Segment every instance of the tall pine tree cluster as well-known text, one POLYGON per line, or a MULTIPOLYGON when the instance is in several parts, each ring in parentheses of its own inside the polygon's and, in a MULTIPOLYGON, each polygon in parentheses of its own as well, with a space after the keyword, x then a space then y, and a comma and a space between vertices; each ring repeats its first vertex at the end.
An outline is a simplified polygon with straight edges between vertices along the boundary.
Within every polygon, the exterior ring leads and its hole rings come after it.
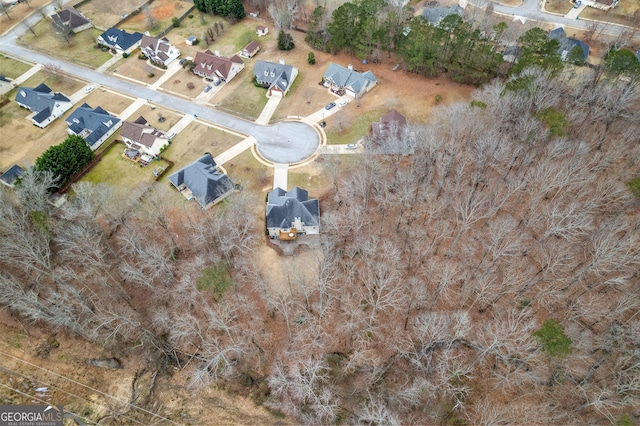
POLYGON ((207 13, 211 13, 227 17, 232 17, 240 20, 246 16, 243 4, 241 0, 194 0, 194 4, 198 10, 207 13))

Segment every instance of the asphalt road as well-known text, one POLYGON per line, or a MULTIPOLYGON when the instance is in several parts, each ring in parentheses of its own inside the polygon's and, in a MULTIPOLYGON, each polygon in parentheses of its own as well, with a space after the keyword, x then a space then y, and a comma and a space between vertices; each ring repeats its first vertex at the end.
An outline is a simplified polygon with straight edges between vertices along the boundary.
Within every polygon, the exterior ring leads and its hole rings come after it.
MULTIPOLYGON (((189 102, 174 96, 143 87, 130 82, 107 75, 37 52, 18 46, 15 42, 19 32, 26 30, 25 25, 20 25, 0 37, 0 51, 14 57, 40 64, 52 64, 62 69, 65 73, 74 77, 101 85, 105 87, 134 97, 146 99, 158 105, 187 114, 196 116, 200 119, 252 136, 256 139, 259 151, 272 161, 284 163, 293 163, 305 159, 315 151, 319 144, 319 137, 316 131, 310 125, 300 122, 282 122, 272 125, 261 125, 189 102)), ((41 18, 39 14, 34 14, 28 18, 32 24, 41 18)))
MULTIPOLYGON (((517 6, 510 6, 493 3, 493 9, 495 14, 502 15, 506 17, 510 17, 514 20, 520 18, 524 18, 538 22, 549 23, 582 29, 587 29, 594 21, 588 20, 572 19, 544 12, 539 9, 539 0, 529 0, 517 6)), ((628 28, 621 25, 599 21, 595 21, 600 24, 605 26, 604 33, 615 35, 619 35, 628 28)), ((485 10, 489 2, 486 0, 468 0, 468 4, 485 10)), ((640 40, 640 34, 637 34, 635 38, 640 40)))

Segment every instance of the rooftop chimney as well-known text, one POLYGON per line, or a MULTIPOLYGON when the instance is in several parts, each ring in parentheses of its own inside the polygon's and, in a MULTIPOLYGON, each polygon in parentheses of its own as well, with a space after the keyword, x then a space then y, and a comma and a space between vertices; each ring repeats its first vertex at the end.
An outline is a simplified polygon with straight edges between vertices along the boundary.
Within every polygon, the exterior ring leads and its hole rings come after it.
POLYGON ((283 65, 285 64, 284 58, 283 60, 282 57, 279 61, 280 64, 283 65))

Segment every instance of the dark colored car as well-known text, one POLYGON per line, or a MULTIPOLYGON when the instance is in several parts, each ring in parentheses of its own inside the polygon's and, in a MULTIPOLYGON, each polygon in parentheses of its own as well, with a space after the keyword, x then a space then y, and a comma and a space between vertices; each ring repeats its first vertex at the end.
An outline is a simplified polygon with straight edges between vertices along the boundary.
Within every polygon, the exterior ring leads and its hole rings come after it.
POLYGON ((329 110, 336 106, 336 103, 334 102, 332 102, 328 104, 325 106, 326 111, 327 110, 329 110))

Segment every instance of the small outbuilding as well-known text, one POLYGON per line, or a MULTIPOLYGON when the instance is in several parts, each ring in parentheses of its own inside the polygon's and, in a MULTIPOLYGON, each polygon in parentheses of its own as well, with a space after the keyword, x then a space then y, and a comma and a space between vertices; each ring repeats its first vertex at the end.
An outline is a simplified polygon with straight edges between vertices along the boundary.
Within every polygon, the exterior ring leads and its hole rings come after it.
POLYGON ((265 36, 267 35, 269 31, 268 27, 262 26, 257 26, 256 28, 256 32, 258 36, 265 36))
POLYGON ((16 164, 14 165, 5 172, 0 175, 0 183, 1 183, 11 188, 15 188, 15 184, 18 179, 25 171, 25 170, 16 164))

